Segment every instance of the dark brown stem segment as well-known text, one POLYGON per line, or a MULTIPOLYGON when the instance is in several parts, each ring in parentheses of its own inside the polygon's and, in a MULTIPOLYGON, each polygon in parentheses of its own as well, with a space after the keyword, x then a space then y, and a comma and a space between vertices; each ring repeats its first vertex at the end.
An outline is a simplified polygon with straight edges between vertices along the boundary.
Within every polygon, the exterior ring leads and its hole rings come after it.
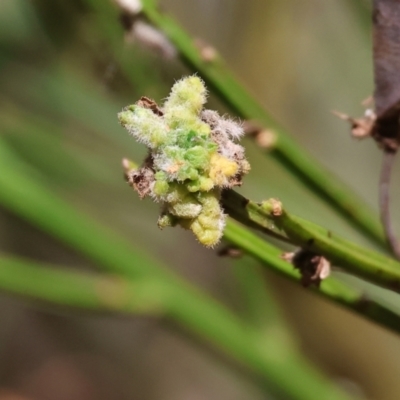
POLYGON ((393 253, 397 259, 400 259, 400 243, 397 238, 394 232, 390 215, 390 180, 395 159, 396 152, 384 152, 383 156, 382 165, 379 184, 379 198, 380 214, 382 223, 387 241, 393 253))

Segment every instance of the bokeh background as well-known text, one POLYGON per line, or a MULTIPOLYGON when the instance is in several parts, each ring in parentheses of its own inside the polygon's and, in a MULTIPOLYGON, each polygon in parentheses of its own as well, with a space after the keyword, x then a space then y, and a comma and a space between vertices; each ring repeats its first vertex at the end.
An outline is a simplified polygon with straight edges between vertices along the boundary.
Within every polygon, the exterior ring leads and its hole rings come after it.
MULTIPOLYGON (((159 231, 156 225, 158 206, 148 201, 140 201, 123 180, 121 166, 122 156, 140 161, 146 153, 117 123, 117 112, 143 95, 162 100, 175 79, 191 72, 176 59, 165 57, 126 35, 121 27, 118 8, 109 0, 0 0, 0 133, 12 151, 56 193, 81 211, 128 238, 133 246, 159 260, 233 309, 241 308, 234 269, 238 261, 217 257, 215 252, 203 249, 188 232, 178 229, 159 231)), ((284 0, 163 0, 160 5, 194 36, 212 44, 225 59, 238 78, 288 129, 299 143, 376 208, 381 153, 371 141, 359 142, 350 138, 348 126, 330 113, 334 108, 356 116, 363 114, 362 102, 373 91, 369 1, 358 0, 306 0, 299 2, 284 0)), ((84 314, 45 307, 0 293, 0 399, 146 399, 231 400, 273 398, 250 377, 169 323, 144 317, 128 318, 84 314)), ((304 354, 333 379, 348 389, 368 399, 394 400, 399 398, 400 341, 396 336, 311 294, 306 290, 265 270, 265 278, 304 354)), ((252 142, 245 141, 253 170, 240 191, 255 200, 278 196, 292 212, 328 227, 362 244, 372 246, 272 160, 262 155, 252 142)), ((0 205, 0 250, 37 260, 83 269, 93 269, 94 265, 72 250, 0 205)), ((384 291, 368 288, 375 293, 400 312, 400 301, 384 291)), ((209 103, 223 112, 229 112, 212 94, 209 103)), ((396 182, 393 188, 393 205, 400 195, 396 182)), ((394 220, 398 220, 400 210, 393 207, 394 220)))

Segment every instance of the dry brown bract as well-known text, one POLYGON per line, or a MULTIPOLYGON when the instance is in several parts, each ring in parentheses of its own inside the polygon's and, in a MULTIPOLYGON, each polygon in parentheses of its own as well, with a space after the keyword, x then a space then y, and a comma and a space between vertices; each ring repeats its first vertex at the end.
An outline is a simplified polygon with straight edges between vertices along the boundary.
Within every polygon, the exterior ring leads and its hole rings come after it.
POLYGON ((307 287, 311 285, 319 286, 322 280, 326 279, 330 274, 331 267, 330 263, 326 258, 311 251, 306 249, 300 249, 296 251, 291 253, 284 253, 281 257, 285 260, 292 263, 294 267, 300 271, 301 275, 301 282, 304 287, 307 287))

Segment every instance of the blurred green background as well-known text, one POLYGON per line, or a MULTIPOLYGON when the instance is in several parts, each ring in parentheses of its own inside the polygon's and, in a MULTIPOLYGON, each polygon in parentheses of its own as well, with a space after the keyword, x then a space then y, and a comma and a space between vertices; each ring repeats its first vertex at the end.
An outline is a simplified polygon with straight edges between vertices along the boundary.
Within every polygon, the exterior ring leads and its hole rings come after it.
MULTIPOLYGON (((217 257, 214 251, 203 249, 188 232, 178 229, 159 231, 156 225, 158 206, 148 201, 140 201, 123 180, 121 160, 124 156, 140 161, 146 153, 117 123, 116 113, 143 95, 160 100, 166 96, 172 82, 190 72, 177 59, 164 57, 124 34, 119 18, 118 8, 109 0, 44 1, 0 0, 0 133, 10 150, 25 164, 28 177, 40 180, 76 208, 127 238, 132 246, 169 266, 233 309, 241 309, 236 278, 232 271, 238 262, 217 257)), ((306 0, 299 2, 284 0, 166 0, 160 2, 164 10, 174 16, 194 37, 201 38, 216 47, 238 78, 288 129, 299 143, 376 208, 377 186, 381 154, 372 141, 358 142, 349 137, 347 126, 329 112, 335 109, 357 116, 364 112, 360 102, 372 93, 372 76, 369 3, 358 0, 306 0)), ((163 320, 101 316, 49 308, 5 295, 0 296, 0 399, 235 399, 265 399, 267 395, 252 378, 163 320)), ((265 275, 305 355, 337 382, 368 399, 399 399, 400 384, 396 373, 400 367, 400 343, 396 336, 314 296, 302 288, 266 271, 265 275)), ((291 211, 366 245, 371 245, 278 165, 264 156, 248 141, 246 146, 253 169, 240 192, 255 200, 278 196, 291 211)), ((94 264, 33 225, 0 206, 0 251, 79 269, 94 269, 94 264)), ((380 290, 378 294, 400 312, 400 301, 380 290)), ((210 106, 228 112, 216 97, 211 96, 210 106)), ((397 203, 400 193, 398 186, 393 188, 393 204, 397 203)), ((393 207, 394 220, 398 220, 400 210, 393 207)))

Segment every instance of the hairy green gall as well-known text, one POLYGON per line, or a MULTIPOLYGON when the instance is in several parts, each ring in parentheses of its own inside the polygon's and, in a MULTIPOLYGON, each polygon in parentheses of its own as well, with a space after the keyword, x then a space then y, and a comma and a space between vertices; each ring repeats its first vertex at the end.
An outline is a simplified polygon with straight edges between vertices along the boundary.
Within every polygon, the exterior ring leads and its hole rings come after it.
POLYGON ((238 123, 220 116, 217 112, 203 109, 207 96, 207 91, 202 80, 196 76, 189 76, 176 82, 163 106, 159 107, 153 100, 143 97, 135 104, 127 107, 118 114, 120 123, 140 142, 145 144, 149 150, 148 156, 140 168, 127 168, 125 172, 129 183, 138 193, 141 198, 150 196, 162 205, 161 214, 157 223, 160 228, 179 225, 192 231, 201 243, 208 247, 214 247, 222 237, 226 217, 220 204, 221 190, 241 185, 243 176, 251 169, 245 157, 243 147, 234 142, 243 135, 243 129, 238 123))

